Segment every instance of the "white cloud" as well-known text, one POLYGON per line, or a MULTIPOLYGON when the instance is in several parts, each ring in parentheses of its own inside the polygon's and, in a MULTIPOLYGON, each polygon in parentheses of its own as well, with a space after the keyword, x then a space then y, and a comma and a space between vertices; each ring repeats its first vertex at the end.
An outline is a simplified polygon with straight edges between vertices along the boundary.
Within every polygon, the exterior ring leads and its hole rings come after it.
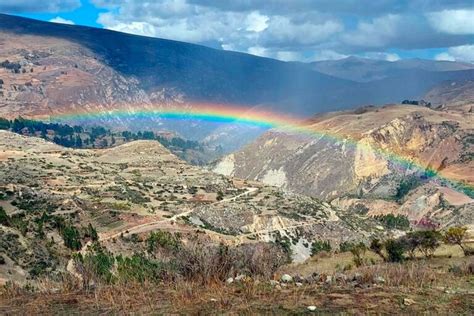
POLYGON ((81 3, 80 0, 48 0, 44 1, 22 0, 0 0, 0 12, 13 13, 36 12, 59 12, 70 11, 80 7, 81 3))
POLYGON ((441 54, 437 54, 434 59, 438 61, 455 61, 455 58, 448 53, 439 53, 441 54))
POLYGON ((397 61, 401 59, 399 55, 395 53, 377 52, 370 52, 363 54, 363 57, 366 58, 382 60, 393 62, 393 61, 397 61))
MULTIPOLYGON (((97 22, 106 28, 136 34, 203 44, 228 50, 233 50, 286 60, 338 59, 353 55, 363 56, 368 51, 420 50, 433 48, 458 46, 471 44, 473 38, 469 32, 473 30, 472 23, 472 0, 429 1, 423 0, 400 1, 396 0, 371 1, 367 0, 347 0, 341 1, 319 0, 244 0, 224 1, 202 0, 91 0, 94 4, 109 11, 100 14, 97 22)), ((393 61, 398 60, 400 56, 390 53, 380 53, 376 58, 393 61)))
POLYGON ((259 46, 253 46, 248 48, 247 52, 250 54, 263 57, 269 57, 267 49, 263 47, 259 46))
POLYGON ((452 47, 448 48, 448 51, 444 53, 441 53, 435 56, 436 61, 437 60, 441 60, 456 61, 469 62, 474 63, 474 45, 461 45, 463 46, 452 47))
POLYGON ((268 22, 269 18, 265 15, 261 15, 258 11, 254 11, 249 14, 246 19, 247 31, 256 32, 261 32, 265 30, 268 26, 268 22))
POLYGON ((332 60, 336 60, 343 59, 349 57, 348 55, 342 54, 339 53, 332 50, 323 50, 321 51, 316 53, 309 61, 313 61, 332 60))
POLYGON ((262 34, 261 41, 267 45, 284 47, 286 45, 312 45, 320 43, 331 36, 344 30, 344 26, 339 21, 331 20, 324 21, 319 23, 315 22, 308 22, 298 23, 284 16, 275 16, 270 18, 268 27, 262 34))
POLYGON ((71 20, 65 19, 59 16, 56 17, 49 20, 49 22, 64 24, 74 25, 75 23, 71 20))
POLYGON ((397 37, 399 33, 400 26, 403 22, 403 18, 398 15, 389 14, 389 15, 376 18, 369 22, 365 21, 359 22, 355 30, 346 34, 342 37, 344 42, 351 45, 369 47, 382 47, 388 44, 393 39, 397 37))
POLYGON ((474 34, 474 10, 444 10, 439 12, 435 12, 427 14, 428 19, 433 28, 441 32, 452 34, 474 34))

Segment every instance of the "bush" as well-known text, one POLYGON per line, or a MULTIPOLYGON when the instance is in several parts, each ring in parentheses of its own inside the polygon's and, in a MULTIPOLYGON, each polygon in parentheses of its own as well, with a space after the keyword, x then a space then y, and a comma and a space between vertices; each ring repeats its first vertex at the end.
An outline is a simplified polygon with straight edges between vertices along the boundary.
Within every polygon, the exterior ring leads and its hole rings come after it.
POLYGON ((388 215, 383 215, 375 216, 375 219, 382 223, 383 226, 389 229, 395 229, 406 230, 410 227, 410 223, 407 217, 403 215, 399 215, 387 214, 388 215))
POLYGON ((7 215, 5 210, 0 205, 0 224, 6 226, 10 226, 10 217, 7 215))
POLYGON ((372 251, 378 255, 385 261, 387 261, 387 260, 386 256, 383 254, 384 244, 378 239, 373 239, 369 247, 372 251))
POLYGON ((355 265, 358 267, 364 264, 364 261, 363 256, 365 253, 367 249, 366 245, 364 243, 360 242, 352 247, 350 250, 353 256, 353 260, 355 265))
POLYGON ((332 251, 330 250, 332 249, 330 244, 329 241, 327 241, 317 240, 313 242, 311 248, 311 255, 313 256, 323 251, 328 252, 332 251))
POLYGON ((387 261, 392 262, 401 262, 405 260, 404 254, 405 250, 405 246, 403 242, 399 240, 390 239, 385 242, 385 248, 387 252, 387 261))
POLYGON ((414 257, 414 251, 417 249, 421 251, 426 257, 431 257, 436 249, 439 247, 442 236, 438 231, 432 230, 426 230, 422 231, 416 231, 407 233, 407 235, 399 239, 404 245, 405 250, 410 252, 412 257, 414 257))
POLYGON ((152 232, 146 240, 148 253, 153 254, 159 247, 163 248, 167 250, 174 251, 178 250, 181 246, 180 234, 173 234, 169 232, 159 231, 155 231, 157 232, 152 232))
POLYGON ((65 246, 73 250, 80 250, 82 246, 81 244, 79 231, 73 226, 65 226, 62 231, 62 235, 64 242, 65 246))
POLYGON ((459 227, 450 227, 445 233, 443 237, 445 243, 454 245, 458 245, 463 251, 466 256, 471 253, 464 247, 463 243, 464 241, 467 237, 467 227, 461 227, 457 226, 459 227))
POLYGON ((352 249, 356 244, 352 242, 348 241, 346 241, 341 243, 340 242, 339 248, 339 252, 343 253, 344 252, 350 252, 352 249))
POLYGON ((130 257, 119 256, 116 258, 118 279, 122 282, 136 281, 141 282, 157 282, 162 280, 166 272, 165 264, 157 261, 148 259, 142 254, 135 254, 130 257))
POLYGON ((402 180, 399 186, 395 195, 395 198, 399 201, 400 201, 412 190, 421 185, 421 181, 418 178, 414 177, 410 177, 410 178, 402 180))

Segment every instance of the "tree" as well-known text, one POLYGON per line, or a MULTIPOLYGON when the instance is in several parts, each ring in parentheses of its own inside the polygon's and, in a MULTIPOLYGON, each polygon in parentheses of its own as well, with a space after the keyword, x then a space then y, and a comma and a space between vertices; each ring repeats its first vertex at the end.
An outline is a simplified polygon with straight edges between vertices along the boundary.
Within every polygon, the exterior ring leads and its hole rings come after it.
POLYGON ((387 252, 387 260, 390 262, 401 262, 405 260, 404 253, 405 249, 404 244, 403 242, 399 240, 390 239, 385 242, 385 248, 387 252))
POLYGON ((317 240, 313 242, 311 248, 311 255, 313 256, 323 251, 330 252, 331 250, 332 249, 330 244, 329 241, 328 241, 317 240))
POLYGON ((373 239, 369 247, 372 251, 378 255, 385 261, 387 261, 387 259, 383 253, 384 246, 382 242, 378 239, 373 239))
POLYGON ((445 233, 443 237, 444 237, 444 242, 448 244, 458 245, 463 251, 466 256, 468 255, 469 251, 464 247, 463 243, 464 241, 467 237, 467 227, 462 227, 456 226, 458 227, 450 227, 445 233))
POLYGON ((75 147, 80 148, 82 148, 83 144, 81 137, 78 135, 76 135, 75 142, 75 147))
POLYGON ((410 251, 413 258, 414 252, 417 249, 421 251, 426 257, 431 257, 436 249, 440 246, 441 235, 438 231, 434 230, 425 230, 421 231, 417 231, 409 232, 404 238, 399 239, 404 245, 404 249, 410 251))

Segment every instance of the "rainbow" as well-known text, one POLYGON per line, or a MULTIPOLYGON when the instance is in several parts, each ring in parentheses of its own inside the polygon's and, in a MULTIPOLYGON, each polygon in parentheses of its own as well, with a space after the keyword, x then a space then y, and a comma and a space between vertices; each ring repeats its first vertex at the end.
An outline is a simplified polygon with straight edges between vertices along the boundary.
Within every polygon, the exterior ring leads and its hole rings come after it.
POLYGON ((267 129, 273 128, 284 132, 322 138, 332 142, 343 142, 354 149, 370 152, 385 158, 400 170, 414 170, 428 175, 433 180, 460 186, 469 190, 474 190, 474 186, 443 176, 442 171, 437 171, 430 168, 429 162, 422 162, 413 157, 407 157, 385 148, 376 148, 371 144, 363 144, 349 135, 344 135, 325 130, 317 130, 305 119, 259 108, 250 108, 242 106, 207 104, 192 104, 192 106, 151 106, 135 107, 123 109, 118 108, 110 111, 91 112, 70 110, 70 112, 50 115, 48 120, 58 122, 98 122, 114 118, 125 119, 151 120, 155 119, 178 120, 195 120, 216 123, 223 123, 246 124, 267 129))

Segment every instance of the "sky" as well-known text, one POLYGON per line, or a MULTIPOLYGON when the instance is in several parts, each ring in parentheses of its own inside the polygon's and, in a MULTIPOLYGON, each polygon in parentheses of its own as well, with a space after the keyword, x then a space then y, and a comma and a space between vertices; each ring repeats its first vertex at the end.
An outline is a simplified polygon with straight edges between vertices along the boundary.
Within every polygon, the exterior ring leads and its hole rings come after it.
POLYGON ((140 35, 170 39, 200 44, 220 49, 238 51, 288 61, 299 61, 308 62, 331 59, 338 59, 355 56, 392 61, 409 58, 414 58, 474 62, 474 0, 228 0, 78 0, 0 0, 0 12, 48 21, 98 27, 140 35))

